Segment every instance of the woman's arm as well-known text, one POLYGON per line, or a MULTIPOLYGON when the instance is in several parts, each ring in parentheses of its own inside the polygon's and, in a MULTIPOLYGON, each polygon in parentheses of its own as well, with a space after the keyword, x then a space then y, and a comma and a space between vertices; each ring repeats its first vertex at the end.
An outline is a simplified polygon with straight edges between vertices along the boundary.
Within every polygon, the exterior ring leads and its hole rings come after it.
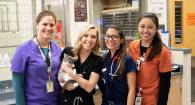
POLYGON ((98 73, 92 72, 91 73, 89 79, 90 80, 87 80, 83 78, 77 74, 72 76, 74 80, 78 83, 80 87, 84 89, 89 93, 94 89, 99 79, 100 75, 98 73))
POLYGON ((127 101, 127 105, 134 105, 135 101, 136 87, 136 74, 133 70, 132 72, 128 72, 127 77, 128 89, 129 91, 128 92, 127 101))
POLYGON ((167 72, 165 73, 160 73, 160 86, 158 100, 158 105, 167 105, 169 90, 170 86, 171 72, 167 72))
POLYGON ((12 72, 12 81, 15 94, 16 101, 16 105, 25 105, 24 90, 24 74, 22 73, 18 73, 12 72))
MULTIPOLYGON (((64 64, 66 63, 62 64, 61 69, 64 71, 78 83, 80 87, 84 89, 88 92, 90 93, 95 87, 100 77, 101 76, 97 73, 93 72, 91 72, 89 79, 89 80, 84 79, 81 75, 80 77, 80 74, 73 74, 73 70, 71 66, 68 64, 64 64)), ((69 84, 69 86, 70 87, 66 90, 72 90, 75 89, 71 86, 70 85, 71 85, 73 84, 69 84)))

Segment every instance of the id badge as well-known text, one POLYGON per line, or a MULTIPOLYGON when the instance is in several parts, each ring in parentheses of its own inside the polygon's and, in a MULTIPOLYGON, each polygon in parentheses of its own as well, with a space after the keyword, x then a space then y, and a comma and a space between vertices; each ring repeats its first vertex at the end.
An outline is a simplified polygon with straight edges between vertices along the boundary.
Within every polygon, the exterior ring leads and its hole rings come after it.
POLYGON ((135 103, 135 105, 141 105, 142 97, 140 96, 136 96, 135 103))
POLYGON ((137 65, 136 65, 138 72, 140 70, 141 60, 139 58, 137 61, 137 65))
POLYGON ((138 93, 136 95, 135 101, 135 105, 141 105, 142 99, 142 93, 141 95, 142 88, 139 88, 138 93))
POLYGON ((47 93, 49 93, 54 91, 53 81, 49 81, 46 83, 47 93))

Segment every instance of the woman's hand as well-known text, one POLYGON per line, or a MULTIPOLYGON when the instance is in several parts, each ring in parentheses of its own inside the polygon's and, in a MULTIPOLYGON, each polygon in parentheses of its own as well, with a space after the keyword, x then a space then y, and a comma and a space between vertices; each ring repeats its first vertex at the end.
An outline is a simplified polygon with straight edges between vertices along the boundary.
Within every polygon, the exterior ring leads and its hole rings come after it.
POLYGON ((61 65, 61 69, 65 72, 71 77, 73 77, 74 73, 73 72, 73 68, 71 64, 66 62, 63 62, 61 65))

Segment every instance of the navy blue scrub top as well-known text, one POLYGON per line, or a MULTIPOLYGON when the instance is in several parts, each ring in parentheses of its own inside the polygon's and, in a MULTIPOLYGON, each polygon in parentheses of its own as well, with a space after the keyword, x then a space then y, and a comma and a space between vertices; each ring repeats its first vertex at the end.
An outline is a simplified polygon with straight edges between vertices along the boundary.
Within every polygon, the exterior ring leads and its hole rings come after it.
POLYGON ((127 73, 130 72, 136 71, 136 65, 132 58, 126 54, 125 53, 124 63, 125 61, 122 73, 122 78, 119 78, 119 77, 116 71, 118 63, 118 61, 117 57, 119 52, 121 51, 117 50, 112 58, 110 52, 105 56, 103 69, 102 70, 102 77, 100 81, 102 81, 102 84, 99 84, 99 87, 103 95, 103 101, 108 100, 116 102, 117 104, 117 105, 121 104, 120 105, 126 104, 127 100, 128 90, 127 77, 127 73))

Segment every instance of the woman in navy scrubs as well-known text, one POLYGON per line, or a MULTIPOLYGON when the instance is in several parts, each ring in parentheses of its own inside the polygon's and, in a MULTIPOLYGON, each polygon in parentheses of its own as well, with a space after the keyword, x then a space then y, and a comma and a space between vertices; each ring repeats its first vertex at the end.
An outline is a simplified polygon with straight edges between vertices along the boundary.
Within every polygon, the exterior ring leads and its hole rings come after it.
POLYGON ((104 36, 105 45, 106 45, 109 51, 105 53, 103 57, 104 59, 104 65, 102 71, 103 74, 98 84, 100 89, 102 93, 102 105, 134 105, 136 84, 136 75, 135 70, 136 72, 136 66, 132 58, 126 54, 125 39, 125 37, 121 30, 120 30, 118 26, 114 25, 109 25, 106 30, 106 32, 104 36))

